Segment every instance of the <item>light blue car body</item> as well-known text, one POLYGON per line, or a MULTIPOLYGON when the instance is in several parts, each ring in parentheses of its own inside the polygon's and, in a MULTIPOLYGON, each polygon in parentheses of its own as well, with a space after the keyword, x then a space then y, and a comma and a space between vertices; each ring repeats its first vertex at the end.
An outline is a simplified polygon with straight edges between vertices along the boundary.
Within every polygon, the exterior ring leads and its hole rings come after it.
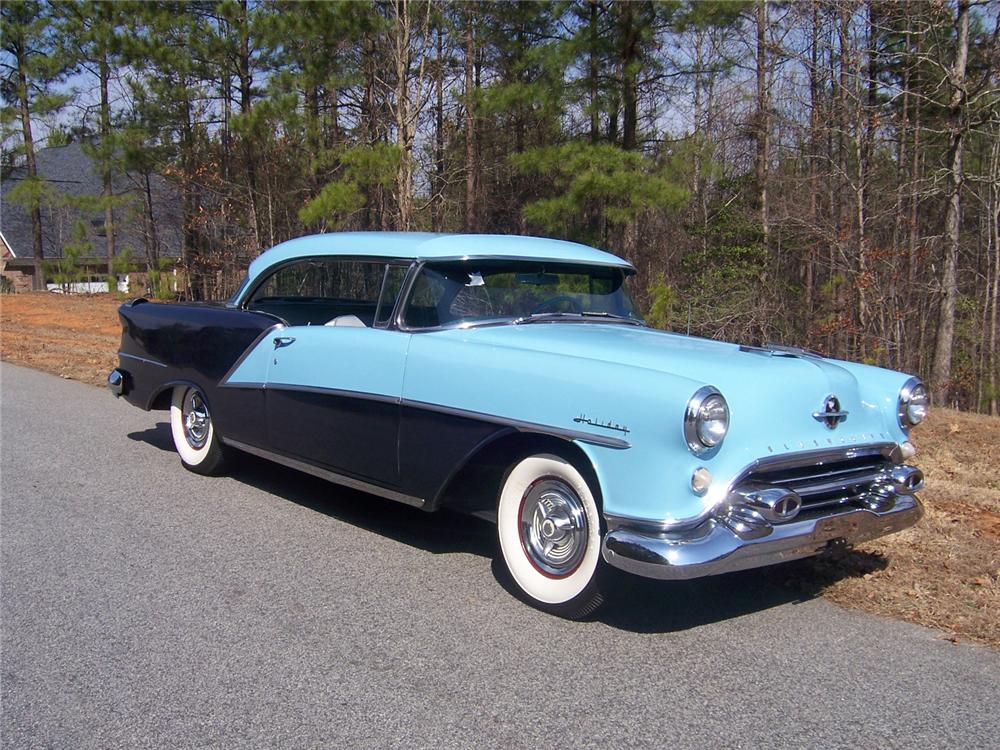
MULTIPOLYGON (((725 498, 733 482, 759 459, 826 448, 902 443, 908 438, 897 417, 897 396, 909 375, 878 368, 799 353, 746 347, 624 324, 593 322, 435 329, 422 331, 318 326, 287 327, 280 333, 310 344, 276 351, 265 339, 229 374, 227 385, 291 384, 455 410, 547 428, 569 436, 587 456, 599 481, 605 514, 657 523, 665 528, 690 526, 705 518, 725 498), (694 392, 708 384, 725 396, 731 413, 730 429, 720 449, 706 457, 691 452, 683 431, 685 409, 694 392), (834 393, 849 417, 833 431, 814 415, 834 393), (713 475, 711 487, 701 496, 691 488, 692 473, 703 466, 713 475)), ((511 257, 631 267, 627 261, 596 249, 557 240, 507 236, 382 233, 347 233, 298 238, 265 252, 250 265, 248 279, 232 303, 238 305, 260 276, 287 260, 333 255, 417 262, 442 259, 511 257)))

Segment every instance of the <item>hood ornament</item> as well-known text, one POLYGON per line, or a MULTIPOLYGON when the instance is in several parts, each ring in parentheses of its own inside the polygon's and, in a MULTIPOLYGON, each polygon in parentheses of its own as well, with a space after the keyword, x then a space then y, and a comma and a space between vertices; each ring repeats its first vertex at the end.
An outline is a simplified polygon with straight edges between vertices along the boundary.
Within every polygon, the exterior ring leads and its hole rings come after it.
POLYGON ((836 428, 839 423, 845 421, 849 415, 849 411, 842 411, 839 400, 836 396, 831 394, 825 398, 822 410, 812 413, 813 418, 824 423, 827 428, 832 430, 836 428))

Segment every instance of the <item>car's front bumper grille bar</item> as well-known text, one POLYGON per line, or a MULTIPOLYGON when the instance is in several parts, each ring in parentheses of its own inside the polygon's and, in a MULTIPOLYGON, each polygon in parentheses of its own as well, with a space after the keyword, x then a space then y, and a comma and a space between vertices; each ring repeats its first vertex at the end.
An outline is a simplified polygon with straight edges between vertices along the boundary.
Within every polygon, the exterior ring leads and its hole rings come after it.
POLYGON ((665 579, 686 579, 766 565, 818 554, 829 547, 862 542, 912 526, 924 514, 915 494, 924 486, 921 470, 898 462, 901 458, 890 446, 880 445, 768 458, 756 463, 736 479, 726 498, 713 509, 711 516, 691 528, 659 529, 646 522, 618 519, 604 538, 603 555, 610 564, 640 575, 665 579))
POLYGON ((916 496, 902 496, 885 512, 853 508, 804 518, 771 526, 768 535, 755 538, 744 538, 722 521, 713 517, 690 531, 659 534, 622 527, 608 532, 603 541, 603 557, 612 565, 632 573, 658 579, 689 579, 768 565, 816 555, 828 549, 869 540, 913 526, 922 516, 923 508, 916 496))

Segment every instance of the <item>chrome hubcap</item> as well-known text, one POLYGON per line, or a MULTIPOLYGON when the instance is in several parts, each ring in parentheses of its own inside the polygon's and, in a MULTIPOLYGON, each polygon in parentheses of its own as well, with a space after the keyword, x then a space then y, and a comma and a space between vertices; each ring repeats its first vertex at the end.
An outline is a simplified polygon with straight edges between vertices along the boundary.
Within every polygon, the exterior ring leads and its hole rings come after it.
POLYGON ((192 388, 185 397, 182 416, 184 427, 185 438, 190 446, 195 449, 203 448, 207 440, 211 422, 208 408, 200 394, 192 388))
POLYGON ((554 478, 543 478, 530 485, 523 496, 520 515, 520 528, 522 545, 530 560, 541 572, 552 577, 564 577, 570 575, 579 565, 586 551, 587 533, 587 519, 581 500, 570 486, 561 480, 554 478))

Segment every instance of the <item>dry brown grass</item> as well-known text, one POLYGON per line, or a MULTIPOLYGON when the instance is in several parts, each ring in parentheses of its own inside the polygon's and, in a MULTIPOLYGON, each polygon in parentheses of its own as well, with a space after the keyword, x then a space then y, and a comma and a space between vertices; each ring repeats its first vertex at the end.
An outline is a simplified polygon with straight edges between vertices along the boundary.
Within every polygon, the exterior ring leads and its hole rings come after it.
MULTIPOLYGON (((934 410, 927 423, 914 432, 913 439, 920 451, 916 463, 925 471, 928 489, 921 495, 927 510, 924 520, 915 527, 833 557, 817 558, 774 569, 788 584, 847 606, 941 629, 952 640, 968 639, 1000 647, 1000 419, 946 410, 934 410)), ((109 295, 77 296, 36 293, 0 297, 0 358, 96 385, 103 385, 108 371, 115 366, 120 329, 116 311, 119 302, 109 295)))
POLYGON ((903 532, 876 540, 836 557, 812 559, 799 564, 793 579, 795 585, 811 588, 840 604, 941 629, 953 640, 966 639, 1000 647, 1000 419, 944 409, 933 410, 927 422, 915 431, 912 438, 919 451, 915 462, 925 472, 927 488, 921 495, 927 514, 918 525, 903 532))
POLYGON ((61 376, 95 385, 103 385, 110 370, 117 365, 117 353, 121 332, 117 311, 120 301, 108 294, 82 295, 64 295, 45 292, 0 296, 0 358, 61 376))

